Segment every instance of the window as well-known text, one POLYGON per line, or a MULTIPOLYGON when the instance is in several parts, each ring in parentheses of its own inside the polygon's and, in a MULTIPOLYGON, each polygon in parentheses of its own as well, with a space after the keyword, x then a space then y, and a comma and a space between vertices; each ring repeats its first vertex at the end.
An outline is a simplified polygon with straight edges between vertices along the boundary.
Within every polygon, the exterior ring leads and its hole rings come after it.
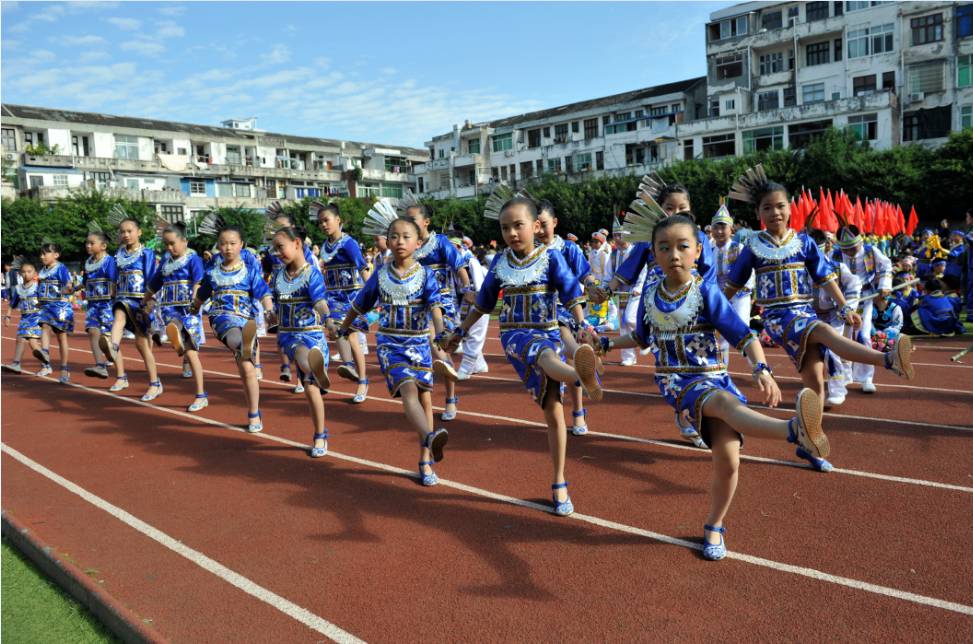
POLYGON ((595 158, 596 170, 604 170, 604 151, 595 151, 595 158))
POLYGON ((958 6, 955 11, 956 32, 957 38, 961 38, 973 36, 973 4, 958 6))
POLYGON ((763 13, 761 16, 761 25, 762 29, 768 29, 766 30, 781 28, 782 26, 782 11, 773 11, 775 12, 763 13))
POLYGON ((125 188, 131 190, 140 190, 140 181, 136 178, 128 178, 124 180, 125 188))
POLYGON ((745 154, 765 150, 778 150, 783 149, 783 126, 773 127, 747 131, 743 131, 743 151, 745 154))
POLYGON ((2 144, 3 151, 16 151, 16 131, 12 128, 2 128, 2 144))
POLYGON ((178 205, 160 205, 160 213, 163 219, 169 222, 185 222, 185 217, 183 207, 178 205))
POLYGON ((548 126, 543 128, 543 137, 546 138, 550 138, 551 134, 551 128, 548 126))
POLYGON ((787 69, 792 71, 795 67, 795 60, 794 49, 789 49, 788 52, 787 69))
POLYGON ((735 154, 735 134, 728 134, 703 137, 703 154, 704 158, 714 158, 718 157, 731 156, 735 154))
POLYGON ((920 45, 943 40, 943 22, 942 13, 911 19, 912 45, 920 45))
POLYGON ((961 88, 973 85, 973 55, 968 55, 962 56, 958 56, 957 61, 957 87, 961 88))
POLYGON ((445 151, 443 148, 439 148, 441 149, 438 149, 438 158, 442 159, 443 158, 445 157, 445 151))
POLYGON ((821 136, 826 130, 832 126, 832 120, 824 120, 822 121, 803 123, 789 126, 789 147, 794 148, 805 147, 808 143, 821 136))
POLYGON ((660 117, 664 116, 668 114, 670 109, 668 106, 663 105, 661 106, 655 106, 650 109, 650 116, 655 117, 660 117))
POLYGON ((748 32, 748 19, 746 15, 735 18, 735 35, 739 36, 742 35, 746 35, 748 32))
POLYGON ((973 105, 960 106, 960 128, 962 129, 973 128, 973 105))
POLYGON ((492 138, 492 152, 499 152, 511 150, 513 146, 512 141, 512 133, 505 133, 507 134, 495 135, 492 138))
POLYGON ((190 195, 205 195, 205 181, 194 181, 189 181, 190 195))
POLYGON ((592 118, 584 120, 584 136, 585 140, 596 138, 598 135, 598 118, 592 118))
POLYGON ((823 42, 810 44, 806 46, 806 65, 811 66, 830 63, 830 42, 823 42))
POLYGON ((568 136, 568 125, 569 124, 565 123, 555 125, 554 130, 554 143, 563 143, 567 142, 568 136))
POLYGON ((227 146, 226 151, 226 163, 232 165, 241 165, 241 151, 239 146, 227 146))
POLYGON ((720 80, 739 77, 743 75, 743 60, 742 53, 738 52, 716 57, 716 78, 720 80))
POLYGON ((502 182, 503 181, 507 181, 508 179, 508 170, 506 166, 502 166, 500 169, 500 174, 502 182))
POLYGON ((824 87, 824 83, 817 83, 804 84, 802 87, 802 104, 808 104, 824 101, 825 100, 824 87))
POLYGON ((859 96, 866 93, 873 93, 876 89, 876 75, 872 74, 873 75, 862 76, 853 78, 853 96, 859 96))
POLYGON ((862 26, 856 29, 848 29, 848 58, 855 58, 894 51, 894 26, 891 22, 887 24, 868 27, 862 26))
POLYGON ((527 179, 533 176, 533 165, 530 161, 520 162, 520 173, 521 179, 527 179))
POLYGON ((115 135, 115 158, 121 159, 138 160, 138 140, 136 136, 115 135))
POLYGON ((551 173, 561 173, 561 158, 553 158, 547 160, 547 171, 551 173))
POLYGON ((575 155, 573 160, 575 168, 579 172, 587 171, 592 169, 592 159, 590 153, 580 153, 575 155))
POLYGON ((829 18, 829 3, 823 1, 821 2, 808 2, 806 5, 806 18, 807 22, 817 21, 829 18))
POLYGON ((234 197, 240 197, 249 198, 251 195, 250 185, 245 183, 233 183, 234 189, 234 197))
POLYGON ((468 154, 479 154, 481 149, 481 142, 479 138, 475 139, 468 140, 468 154))
POLYGON ((683 144, 684 156, 684 160, 692 160, 694 157, 694 143, 692 139, 686 139, 683 144))
POLYGON ((942 107, 905 113, 903 117, 903 141, 911 141, 947 137, 951 127, 951 106, 942 107))
POLYGON ((833 61, 837 62, 842 60, 842 39, 834 39, 833 52, 833 61))
POLYGON ((230 197, 234 196, 234 191, 233 184, 229 183, 221 182, 216 183, 217 189, 217 197, 230 197))
POLYGON ((776 52, 774 53, 759 55, 759 71, 760 75, 765 75, 780 72, 784 70, 783 63, 783 52, 776 52))
MULTIPOLYGON (((59 175, 53 175, 53 185, 56 187, 68 187, 68 176, 63 174, 59 175)), ((137 186, 137 179, 136 184, 137 186)))
POLYGON ((783 106, 785 107, 796 106, 796 94, 794 86, 787 86, 783 88, 783 106))
POLYGON ((44 132, 30 132, 24 131, 24 138, 25 146, 32 146, 36 144, 39 145, 44 145, 44 132))
POLYGON ((895 73, 896 72, 892 71, 882 73, 882 89, 895 90, 895 73))
POLYGON ((535 148, 540 147, 541 143, 541 129, 534 129, 532 130, 528 130, 528 148, 535 148))
POLYGON ((838 1, 834 1, 833 14, 835 17, 843 15, 844 11, 843 10, 843 4, 845 3, 838 1))
POLYGON ((724 39, 732 37, 732 24, 730 20, 726 20, 719 23, 719 39, 724 39))
POLYGON ((403 172, 407 165, 407 161, 405 157, 397 156, 384 156, 384 168, 386 172, 395 173, 399 173, 403 172))
POLYGON ((720 117, 720 103, 719 99, 711 99, 710 102, 709 113, 710 117, 720 117))
POLYGON ((110 173, 106 172, 94 172, 88 174, 88 179, 94 182, 96 188, 100 189, 104 189, 108 187, 110 182, 110 173))
POLYGON ((735 99, 727 99, 724 103, 724 111, 729 112, 735 110, 735 99))
POLYGON ((627 166, 638 165, 643 165, 645 162, 645 148, 640 144, 626 144, 625 149, 625 158, 627 166))
POLYGON ((849 116, 848 121, 849 124, 848 129, 855 133, 856 137, 860 142, 864 140, 871 141, 877 139, 877 114, 866 114, 864 115, 857 115, 849 116))
POLYGON ((944 80, 945 60, 939 60, 910 65, 907 70, 908 76, 908 89, 909 93, 913 93, 938 92, 944 90, 944 80))
POLYGON ((868 8, 872 3, 868 1, 849 1, 844 3, 845 7, 845 12, 851 12, 860 10, 868 8))
POLYGON ((578 121, 573 121, 571 124, 571 129, 572 133, 579 133, 580 129, 578 121))
MULTIPOLYGON (((539 176, 543 174, 544 170, 544 164, 542 159, 537 159, 535 163, 536 169, 536 174, 539 176)), ((472 185, 472 180, 471 183, 472 185)))
POLYGON ((779 94, 777 90, 774 90, 766 92, 762 92, 758 94, 758 111, 765 111, 779 108, 779 94))
POLYGON ((574 174, 573 160, 571 156, 566 156, 564 159, 565 165, 565 169, 567 174, 574 174))

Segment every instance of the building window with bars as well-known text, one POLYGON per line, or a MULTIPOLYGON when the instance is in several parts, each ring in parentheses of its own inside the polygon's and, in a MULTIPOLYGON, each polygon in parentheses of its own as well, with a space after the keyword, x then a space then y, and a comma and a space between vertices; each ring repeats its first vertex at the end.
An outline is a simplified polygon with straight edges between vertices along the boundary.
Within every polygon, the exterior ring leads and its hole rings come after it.
POLYGON ((807 45, 805 50, 806 56, 806 66, 812 66, 830 63, 830 42, 826 42, 815 43, 807 45))
POLYGON ((973 86, 973 54, 957 57, 957 88, 963 88, 973 86))
POLYGON ((568 125, 569 124, 565 123, 555 125, 554 130, 554 143, 566 143, 568 139, 568 125))
POLYGON ((787 86, 783 88, 783 106, 787 107, 796 106, 796 92, 794 86, 787 86))
POLYGON ((595 151, 595 164, 596 170, 604 170, 604 151, 595 151))
POLYGON ((194 181, 189 182, 190 195, 206 195, 205 183, 204 181, 194 181))
POLYGON ((876 89, 876 75, 872 74, 853 78, 853 96, 859 96, 868 93, 873 93, 876 89))
POLYGON ((115 158, 119 159, 138 160, 138 137, 134 136, 115 135, 115 158))
POLYGON ((935 42, 943 41, 943 15, 940 13, 930 15, 911 19, 910 23, 913 45, 920 45, 935 42))
POLYGON ((851 130, 859 141, 872 141, 877 139, 877 114, 865 114, 863 115, 855 115, 849 116, 848 121, 849 125, 847 129, 851 130))
POLYGON ((842 60, 843 47, 842 46, 842 39, 834 39, 833 52, 833 61, 838 62, 842 60))
POLYGON ((540 147, 541 143, 541 129, 533 129, 527 131, 528 139, 528 148, 535 148, 540 147))
POLYGON ((759 151, 770 150, 778 150, 783 149, 784 136, 783 135, 783 126, 774 127, 752 130, 743 132, 743 151, 745 154, 759 151))
POLYGON ((598 118, 592 118, 584 120, 584 136, 585 140, 597 138, 598 134, 598 118))
POLYGON ((512 138, 512 132, 499 135, 494 135, 492 138, 492 152, 498 152, 512 150, 513 145, 512 138))
POLYGON ((816 83, 804 84, 802 87, 802 102, 804 105, 813 103, 825 101, 825 96, 824 83, 816 83))
POLYGON ((973 128, 973 105, 960 106, 960 128, 962 129, 973 128))
POLYGON ((721 80, 739 77, 743 75, 743 54, 738 52, 716 57, 715 62, 716 79, 721 80))
POLYGON ((160 214, 163 219, 171 223, 184 222, 185 220, 184 210, 182 206, 178 205, 160 205, 160 214))
POLYGON ((12 128, 2 128, 2 146, 3 151, 8 152, 12 152, 16 151, 16 131, 12 128))
POLYGON ((481 149, 481 142, 479 138, 475 139, 468 140, 468 154, 479 154, 481 149))
POLYGON ((732 156, 736 154, 735 145, 735 134, 728 134, 703 137, 703 158, 715 158, 727 156, 732 156))
POLYGON ((758 93, 758 111, 763 111, 775 109, 778 109, 780 105, 779 100, 779 94, 777 90, 773 90, 766 92, 758 93))
POLYGON ((908 67, 908 83, 909 93, 916 93, 939 92, 944 90, 944 80, 945 60, 938 60, 915 64, 908 67))
POLYGON ((776 52, 768 54, 763 54, 759 56, 759 71, 760 75, 766 75, 783 71, 784 70, 783 57, 783 52, 776 52))
POLYGON ((782 27, 782 12, 780 10, 763 13, 761 16, 761 25, 762 29, 770 30, 780 28, 782 27))
POLYGON ((819 1, 817 2, 808 2, 806 5, 806 20, 809 22, 827 19, 829 16, 829 2, 823 1, 819 1))

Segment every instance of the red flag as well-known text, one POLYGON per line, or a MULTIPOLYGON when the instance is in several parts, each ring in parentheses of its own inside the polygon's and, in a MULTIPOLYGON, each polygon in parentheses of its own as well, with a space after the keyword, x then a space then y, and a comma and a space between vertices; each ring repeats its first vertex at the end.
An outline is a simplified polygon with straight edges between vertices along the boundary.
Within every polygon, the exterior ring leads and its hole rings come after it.
POLYGON ((906 233, 910 236, 912 236, 918 224, 918 219, 916 211, 913 204, 911 208, 908 220, 906 227, 906 233))
POLYGON ((858 227, 860 231, 864 231, 865 221, 865 216, 864 211, 860 197, 857 197, 853 210, 854 225, 858 227))
POLYGON ((901 205, 896 205, 896 213, 897 217, 895 234, 901 233, 905 231, 906 227, 904 214, 901 205))

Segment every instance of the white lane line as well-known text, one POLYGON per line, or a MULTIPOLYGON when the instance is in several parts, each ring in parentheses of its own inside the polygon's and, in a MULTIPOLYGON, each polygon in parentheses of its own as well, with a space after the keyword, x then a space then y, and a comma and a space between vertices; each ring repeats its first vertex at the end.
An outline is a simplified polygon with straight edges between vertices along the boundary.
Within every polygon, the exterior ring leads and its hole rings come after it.
MULTIPOLYGON (((728 558, 777 571, 784 572, 913 603, 973 616, 973 606, 966 605, 828 573, 811 568, 797 566, 764 558, 731 551, 727 554, 728 558)), ((701 550, 701 544, 585 514, 575 513, 568 518, 616 531, 643 537, 664 543, 693 550, 701 550)), ((550 514, 550 507, 441 478, 440 485, 463 491, 473 495, 550 514)), ((245 433, 243 429, 204 417, 167 409, 152 404, 130 399, 72 383, 71 386, 100 395, 104 395, 236 432, 245 433)), ((418 477, 417 473, 382 463, 329 451, 329 455, 337 459, 384 471, 414 478, 418 477)), ((308 446, 288 439, 264 433, 250 435, 257 438, 303 448, 308 446)), ((16 451, 19 456, 68 484, 73 485, 16 451)), ((352 639, 334 641, 358 641, 352 636, 325 621, 330 626, 352 639)), ((95 499, 129 516, 121 510, 91 495, 95 499)), ((1 448, 9 453, 16 452, 4 444, 1 448)), ((233 573, 214 561, 205 558, 221 568, 233 573)), ((273 593, 266 591, 271 596, 277 598, 273 593)), ((173 544, 183 545, 173 540, 173 544)), ((307 612, 296 606, 297 610, 307 612)), ((159 532, 164 537, 172 539, 159 532)))
POLYGON ((352 644, 364 642, 327 620, 295 604, 245 577, 127 512, 52 471, 4 443, 0 443, 1 450, 22 464, 91 504, 144 535, 260 601, 265 603, 335 642, 352 644))
MULTIPOLYGON (((865 478, 969 493, 973 493, 973 488, 952 484, 851 469, 835 468, 831 472, 865 478)), ((611 433, 589 430, 589 435, 680 450, 700 451, 698 448, 664 440, 650 439, 611 433)), ((546 429, 546 425, 536 421, 459 409, 458 414, 491 420, 499 420, 521 425, 546 429)), ((139 400, 121 396, 105 391, 71 383, 85 390, 108 395, 118 399, 179 414, 187 418, 205 418, 192 414, 144 403, 139 400)), ((747 461, 781 465, 798 468, 811 469, 810 464, 742 454, 740 458, 747 461)), ((366 399, 388 404, 401 405, 401 400, 366 395, 366 399)), ((293 384, 266 378, 261 382, 289 389, 293 389, 293 384)), ((207 369, 203 370, 207 373, 232 378, 239 378, 238 374, 207 369)), ((181 369, 181 365, 157 362, 157 366, 181 369)), ((479 374, 475 377, 499 380, 517 380, 479 374)), ((352 396, 354 392, 331 389, 331 393, 352 396)), ((640 395, 648 397, 662 397, 658 394, 643 394, 632 392, 631 395, 640 395)), ((433 405, 434 410, 441 411, 445 408, 433 405)), ((944 426, 950 429, 965 429, 952 426, 944 426)), ((56 382, 53 378, 43 377, 42 379, 56 382)), ((877 420, 869 417, 857 417, 869 420, 877 420)), ((76 349, 81 352, 92 353, 83 349, 76 349)))

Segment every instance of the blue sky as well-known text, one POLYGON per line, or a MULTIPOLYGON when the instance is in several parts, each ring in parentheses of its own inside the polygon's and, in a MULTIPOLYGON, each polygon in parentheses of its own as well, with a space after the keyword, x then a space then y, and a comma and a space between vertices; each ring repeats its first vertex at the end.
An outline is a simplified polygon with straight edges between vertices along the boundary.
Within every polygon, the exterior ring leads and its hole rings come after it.
POLYGON ((5 102, 217 125, 226 118, 257 116, 261 130, 416 146, 466 120, 481 121, 705 74, 704 25, 710 13, 732 2, 422 3, 316 3, 2 2, 2 98, 5 102))

